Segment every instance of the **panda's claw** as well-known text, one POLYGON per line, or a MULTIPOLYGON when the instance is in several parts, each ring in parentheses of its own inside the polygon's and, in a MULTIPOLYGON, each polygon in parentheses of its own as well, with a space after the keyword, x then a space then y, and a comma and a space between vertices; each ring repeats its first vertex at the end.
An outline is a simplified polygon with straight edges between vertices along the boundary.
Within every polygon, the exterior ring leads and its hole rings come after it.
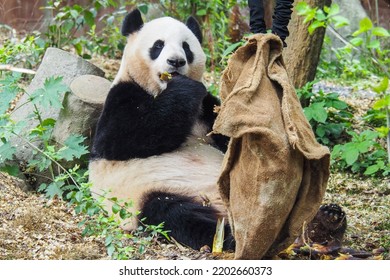
POLYGON ((312 242, 322 244, 327 244, 330 246, 341 246, 342 241, 347 225, 346 217, 345 213, 339 205, 335 204, 323 204, 320 208, 312 222, 308 226, 305 232, 307 236, 312 242))

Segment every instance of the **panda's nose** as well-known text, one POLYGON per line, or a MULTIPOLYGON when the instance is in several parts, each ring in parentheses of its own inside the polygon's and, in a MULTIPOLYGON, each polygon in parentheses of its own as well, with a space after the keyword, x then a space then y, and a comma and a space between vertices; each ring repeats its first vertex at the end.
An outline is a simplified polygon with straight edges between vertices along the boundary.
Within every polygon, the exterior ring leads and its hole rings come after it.
POLYGON ((167 62, 168 64, 177 68, 182 67, 186 64, 186 61, 183 59, 167 59, 167 62))

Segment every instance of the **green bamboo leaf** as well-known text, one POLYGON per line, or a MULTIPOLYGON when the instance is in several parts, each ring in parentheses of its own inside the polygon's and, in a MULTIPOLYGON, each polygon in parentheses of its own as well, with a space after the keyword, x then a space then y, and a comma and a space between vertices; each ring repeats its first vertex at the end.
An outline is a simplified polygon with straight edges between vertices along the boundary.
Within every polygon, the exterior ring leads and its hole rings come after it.
POLYGON ((241 42, 239 42, 232 44, 227 48, 226 49, 223 53, 222 56, 222 58, 224 58, 228 55, 234 51, 239 47, 243 45, 244 43, 240 41, 241 42))
POLYGON ((119 215, 122 220, 123 220, 129 217, 128 213, 125 209, 121 208, 119 212, 119 215))

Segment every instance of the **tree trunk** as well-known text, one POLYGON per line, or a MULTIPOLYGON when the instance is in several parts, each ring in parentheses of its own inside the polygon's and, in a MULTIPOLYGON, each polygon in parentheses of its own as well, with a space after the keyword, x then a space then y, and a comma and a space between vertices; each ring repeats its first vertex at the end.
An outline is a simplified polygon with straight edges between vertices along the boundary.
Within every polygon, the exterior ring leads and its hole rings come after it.
MULTIPOLYGON (((293 85, 298 89, 308 82, 314 80, 325 33, 325 28, 318 28, 311 36, 308 32, 308 28, 309 24, 303 24, 304 17, 298 15, 295 9, 295 5, 300 1, 295 1, 291 20, 288 27, 290 34, 286 41, 287 45, 284 51, 283 55, 286 65, 287 71, 293 85)), ((324 5, 330 6, 332 0, 306 0, 307 4, 312 7, 324 8, 324 5)))

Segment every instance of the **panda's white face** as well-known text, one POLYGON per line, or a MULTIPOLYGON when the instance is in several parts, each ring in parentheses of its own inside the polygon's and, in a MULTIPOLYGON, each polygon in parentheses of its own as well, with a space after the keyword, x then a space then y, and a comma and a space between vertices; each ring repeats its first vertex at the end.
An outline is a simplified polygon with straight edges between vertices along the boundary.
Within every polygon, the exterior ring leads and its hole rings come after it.
POLYGON ((167 82, 160 79, 160 75, 165 72, 184 75, 195 80, 201 81, 205 68, 206 57, 197 38, 191 30, 184 24, 170 17, 164 17, 145 23, 140 30, 129 35, 127 44, 125 48, 120 70, 113 84, 122 81, 134 81, 151 94, 155 96, 166 88, 167 82))

